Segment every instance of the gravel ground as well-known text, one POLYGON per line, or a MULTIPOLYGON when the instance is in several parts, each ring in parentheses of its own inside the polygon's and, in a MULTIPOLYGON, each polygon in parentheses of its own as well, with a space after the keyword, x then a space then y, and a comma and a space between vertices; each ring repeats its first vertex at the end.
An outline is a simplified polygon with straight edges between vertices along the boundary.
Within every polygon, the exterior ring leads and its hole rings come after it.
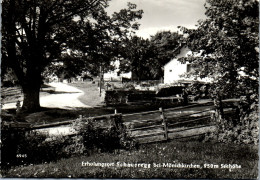
MULTIPOLYGON (((84 107, 87 108, 92 106, 90 106, 85 104, 78 100, 79 97, 83 95, 85 93, 77 88, 76 88, 63 83, 58 83, 52 82, 54 83, 47 84, 56 89, 51 93, 53 94, 42 96, 40 98, 40 103, 42 107, 60 108, 63 109, 71 109, 80 107, 84 107)), ((7 103, 3 105, 2 109, 7 109, 16 108, 16 103, 7 103)))

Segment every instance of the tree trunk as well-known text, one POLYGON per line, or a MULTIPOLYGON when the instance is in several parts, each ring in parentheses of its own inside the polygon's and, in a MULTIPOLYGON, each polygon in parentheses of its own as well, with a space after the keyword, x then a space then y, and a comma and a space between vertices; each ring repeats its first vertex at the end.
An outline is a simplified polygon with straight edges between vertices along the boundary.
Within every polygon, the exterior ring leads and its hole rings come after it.
POLYGON ((36 85, 28 86, 23 87, 23 92, 24 98, 23 103, 22 110, 28 112, 34 112, 39 110, 40 108, 40 95, 39 97, 40 90, 40 86, 36 85))
POLYGON ((22 111, 29 112, 35 112, 39 110, 40 108, 40 90, 42 79, 40 73, 40 71, 38 71, 35 69, 36 70, 32 70, 29 72, 24 80, 24 82, 22 85, 23 92, 24 98, 23 102, 22 111))

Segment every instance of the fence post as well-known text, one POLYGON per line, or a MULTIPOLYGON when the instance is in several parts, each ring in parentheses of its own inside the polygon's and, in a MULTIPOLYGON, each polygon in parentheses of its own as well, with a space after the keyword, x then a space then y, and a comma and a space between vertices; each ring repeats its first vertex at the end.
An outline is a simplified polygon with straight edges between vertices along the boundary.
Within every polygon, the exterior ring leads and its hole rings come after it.
POLYGON ((81 115, 79 115, 79 119, 82 120, 83 116, 81 115))
POLYGON ((16 104, 16 114, 19 114, 21 110, 21 105, 19 99, 16 104))
POLYGON ((159 110, 161 113, 161 118, 163 121, 163 127, 165 132, 164 136, 166 141, 167 139, 168 141, 168 129, 166 119, 164 115, 163 110, 162 108, 159 108, 159 110))

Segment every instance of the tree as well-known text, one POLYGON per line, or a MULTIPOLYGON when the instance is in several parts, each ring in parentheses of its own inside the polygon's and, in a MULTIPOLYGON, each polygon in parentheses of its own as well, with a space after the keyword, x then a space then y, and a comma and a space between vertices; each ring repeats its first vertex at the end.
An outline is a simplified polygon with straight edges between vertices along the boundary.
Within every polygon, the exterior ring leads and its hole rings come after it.
POLYGON ((247 96, 249 99, 255 95, 251 103, 258 101, 258 79, 259 73, 258 69, 259 45, 258 31, 259 23, 259 19, 258 0, 241 0, 238 2, 235 0, 223 0, 217 1, 211 0, 207 0, 205 6, 207 19, 199 21, 197 29, 193 30, 182 27, 183 32, 187 34, 188 36, 185 43, 190 47, 193 52, 201 53, 201 56, 191 56, 187 58, 183 58, 181 61, 193 63, 195 70, 194 74, 200 78, 209 77, 213 78, 212 91, 212 95, 214 98, 220 112, 219 114, 221 120, 223 117, 223 110, 221 107, 221 99, 227 97, 232 97, 247 96))
POLYGON ((162 32, 158 32, 153 36, 151 36, 151 42, 156 49, 157 50, 155 59, 156 58, 160 63, 161 67, 162 67, 167 63, 173 58, 177 55, 175 51, 177 47, 179 47, 180 44, 183 37, 182 35, 177 33, 178 32, 162 31, 162 32))
POLYGON ((22 88, 24 96, 23 106, 23 110, 28 111, 35 111, 40 108, 39 95, 40 86, 42 81, 42 73, 51 62, 55 61, 59 61, 64 54, 76 53, 78 57, 88 57, 95 65, 95 56, 100 55, 104 56, 108 53, 103 53, 105 48, 103 38, 110 45, 112 41, 120 38, 127 34, 131 28, 135 29, 139 27, 134 21, 142 17, 142 10, 135 11, 136 5, 128 3, 128 9, 124 9, 110 17, 106 14, 105 9, 108 5, 108 1, 104 0, 47 0, 3 0, 2 5, 3 9, 2 16, 3 21, 2 26, 2 59, 15 73, 22 88), (88 44, 84 41, 87 36, 88 44))
POLYGON ((121 62, 121 70, 125 72, 130 71, 135 75, 137 79, 159 79, 163 77, 163 66, 173 58, 176 54, 175 50, 179 45, 183 36, 177 33, 168 31, 157 32, 154 36, 151 36, 151 40, 146 39, 146 40, 139 37, 135 36, 130 39, 125 40, 121 50, 121 54, 123 58, 121 62))
POLYGON ((155 48, 150 42, 150 41, 137 36, 133 36, 132 38, 122 41, 122 46, 120 49, 121 60, 120 61, 120 72, 132 72, 132 79, 137 80, 141 80, 154 79, 158 77, 157 68, 155 67, 158 67, 157 63, 158 63, 154 57, 156 52, 155 48))

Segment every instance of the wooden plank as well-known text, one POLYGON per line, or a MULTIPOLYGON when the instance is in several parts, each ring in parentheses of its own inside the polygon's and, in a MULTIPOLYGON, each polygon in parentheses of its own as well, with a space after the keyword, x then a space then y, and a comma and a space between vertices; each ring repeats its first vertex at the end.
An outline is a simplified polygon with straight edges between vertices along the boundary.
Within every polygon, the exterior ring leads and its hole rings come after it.
POLYGON ((182 139, 194 137, 202 135, 205 135, 205 133, 201 133, 197 134, 188 136, 183 136, 171 138, 172 140, 175 139, 182 139))
POLYGON ((171 113, 165 113, 165 115, 167 119, 172 118, 179 118, 190 117, 196 115, 207 115, 213 112, 212 109, 208 109, 203 111, 198 111, 191 113, 178 113, 178 114, 173 112, 171 113))
POLYGON ((123 116, 122 118, 123 122, 139 121, 141 120, 152 119, 158 119, 160 116, 161 114, 158 110, 157 112, 153 112, 149 114, 140 114, 128 116, 123 116))
POLYGON ((180 123, 184 123, 184 124, 194 121, 201 121, 199 120, 210 118, 210 117, 208 114, 207 116, 203 116, 198 118, 189 117, 191 118, 173 118, 167 119, 167 121, 169 124, 169 126, 175 125, 176 123, 176 125, 180 123))
POLYGON ((153 119, 153 121, 149 121, 145 122, 147 121, 135 123, 123 123, 127 126, 126 127, 134 129, 137 128, 141 128, 151 126, 157 126, 162 124, 161 120, 154 121, 153 119))
POLYGON ((121 116, 125 117, 129 116, 142 115, 154 113, 158 113, 160 111, 156 110, 154 111, 150 111, 135 113, 128 114, 124 114, 121 116))
POLYGON ((216 130, 216 126, 213 125, 209 126, 202 126, 194 128, 184 129, 186 130, 177 131, 169 133, 169 138, 172 139, 182 138, 187 137, 191 137, 199 134, 201 134, 199 135, 204 134, 208 132, 214 132, 216 130))
POLYGON ((169 122, 168 127, 170 126, 174 126, 175 125, 188 123, 192 122, 201 121, 199 120, 210 118, 210 116, 206 116, 204 117, 199 118, 192 120, 182 121, 174 123, 170 123, 169 122))
MULTIPOLYGON (((47 128, 59 126, 63 125, 67 125, 71 124, 76 121, 80 119, 73 119, 75 120, 70 120, 59 122, 52 123, 46 124, 35 125, 31 126, 30 130, 38 129, 47 128)), ((80 121, 84 121, 82 122, 89 120, 98 121, 109 120, 110 118, 111 117, 121 115, 119 114, 112 114, 108 115, 98 116, 95 117, 81 118, 80 121)))
POLYGON ((102 119, 112 117, 119 116, 123 115, 120 113, 116 113, 118 114, 110 114, 99 116, 97 116, 85 118, 86 119, 92 118, 98 120, 98 119, 102 119))
POLYGON ((123 122, 126 123, 143 123, 156 122, 161 121, 161 119, 159 115, 158 117, 150 119, 148 119, 138 120, 138 119, 130 121, 131 122, 123 122))
POLYGON ((159 139, 159 140, 145 141, 140 141, 137 143, 141 144, 145 144, 159 142, 165 142, 167 140, 163 139, 159 139))
POLYGON ((197 104, 197 106, 185 108, 173 110, 165 109, 164 112, 166 113, 170 113, 168 114, 178 112, 180 113, 191 112, 198 112, 206 110, 213 110, 215 109, 213 105, 207 106, 198 106, 197 104))
POLYGON ((162 125, 155 125, 151 126, 143 127, 138 128, 128 129, 131 131, 135 131, 149 129, 160 128, 164 126, 162 125))
MULTIPOLYGON (((208 109, 203 111, 198 111, 190 114, 186 113, 188 114, 184 113, 184 114, 183 113, 175 114, 170 114, 168 113, 169 114, 165 113, 165 114, 168 120, 171 119, 178 118, 178 119, 182 118, 195 117, 197 116, 195 115, 200 116, 204 116, 214 113, 214 108, 210 108, 212 109, 208 109), (183 115, 181 115, 179 114, 183 114, 183 115)), ((229 109, 224 109, 224 112, 228 112, 231 111, 231 108, 227 108, 229 109)))
MULTIPOLYGON (((194 129, 187 129, 179 131, 169 133, 169 137, 168 140, 171 139, 179 139, 192 137, 202 135, 208 132, 212 132, 215 131, 216 127, 213 125, 209 126, 201 126, 194 129)), ((151 143, 156 142, 161 142, 166 140, 161 138, 157 135, 158 136, 153 135, 155 136, 143 136, 142 140, 140 135, 140 138, 136 140, 141 144, 151 143)), ((163 132, 159 133, 161 134, 158 133, 159 135, 163 135, 163 132)))
POLYGON ((198 104, 194 104, 190 105, 182 106, 177 107, 164 109, 164 112, 173 111, 183 109, 194 107, 199 106, 198 104))
POLYGON ((47 124, 35 125, 31 126, 30 130, 31 129, 32 130, 46 128, 55 127, 65 125, 69 125, 76 121, 77 120, 70 120, 68 121, 59 122, 55 123, 47 124))
POLYGON ((159 132, 155 133, 151 133, 138 135, 136 135, 131 137, 138 138, 142 138, 149 137, 153 136, 164 135, 164 132, 159 132))
POLYGON ((21 129, 19 128, 24 129, 29 129, 31 124, 29 123, 11 123, 10 122, 9 127, 14 128, 21 129))
POLYGON ((182 129, 176 129, 178 130, 174 129, 168 130, 169 133, 183 132, 189 130, 197 129, 207 127, 216 126, 214 125, 202 125, 200 126, 190 127, 182 129))

